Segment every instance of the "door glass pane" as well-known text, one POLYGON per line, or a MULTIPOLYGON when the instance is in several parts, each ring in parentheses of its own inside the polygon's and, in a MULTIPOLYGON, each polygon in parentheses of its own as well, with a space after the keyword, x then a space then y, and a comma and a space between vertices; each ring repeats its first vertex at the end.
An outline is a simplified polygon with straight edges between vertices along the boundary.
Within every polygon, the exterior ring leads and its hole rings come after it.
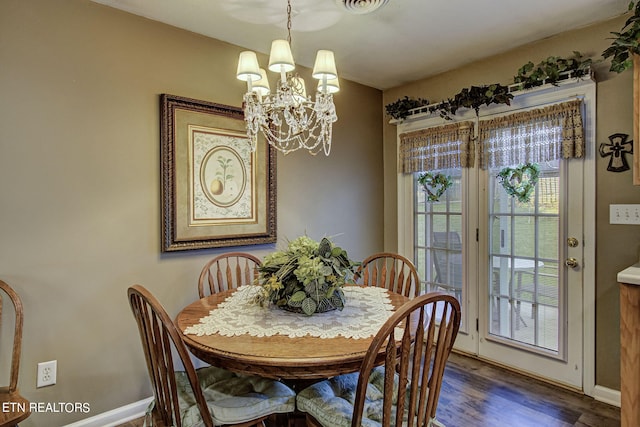
POLYGON ((463 292, 463 278, 462 245, 463 241, 462 226, 462 172, 458 170, 445 170, 440 172, 450 177, 453 183, 437 201, 429 201, 421 186, 417 181, 418 174, 414 176, 416 210, 414 214, 416 235, 414 241, 416 266, 421 280, 421 292, 442 291, 449 293, 461 300, 463 292))
POLYGON ((564 324, 559 302, 560 287, 559 272, 559 189, 559 162, 540 164, 540 178, 528 202, 523 202, 508 194, 496 177, 502 168, 490 169, 489 202, 489 270, 489 333, 500 339, 533 346, 554 352, 559 352, 560 326, 564 324))
POLYGON ((526 215, 524 216, 518 216, 513 218, 515 234, 514 237, 518 237, 514 242, 514 254, 518 256, 531 258, 535 257, 535 245, 530 243, 536 239, 536 231, 535 216, 531 215, 526 215))

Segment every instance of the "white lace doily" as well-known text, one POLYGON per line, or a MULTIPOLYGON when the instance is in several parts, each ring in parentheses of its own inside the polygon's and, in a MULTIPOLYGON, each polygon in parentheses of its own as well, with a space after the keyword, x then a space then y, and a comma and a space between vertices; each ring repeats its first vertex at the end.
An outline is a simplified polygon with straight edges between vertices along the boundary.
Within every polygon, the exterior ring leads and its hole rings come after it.
POLYGON ((196 324, 185 329, 185 333, 199 336, 217 334, 225 336, 234 336, 246 334, 260 337, 278 335, 293 337, 310 336, 324 338, 334 338, 340 336, 348 338, 368 338, 375 335, 394 310, 385 288, 348 286, 343 288, 346 299, 345 307, 342 311, 336 310, 323 313, 317 313, 311 316, 286 311, 274 306, 262 307, 252 301, 255 293, 259 291, 259 286, 250 285, 241 287, 196 324))

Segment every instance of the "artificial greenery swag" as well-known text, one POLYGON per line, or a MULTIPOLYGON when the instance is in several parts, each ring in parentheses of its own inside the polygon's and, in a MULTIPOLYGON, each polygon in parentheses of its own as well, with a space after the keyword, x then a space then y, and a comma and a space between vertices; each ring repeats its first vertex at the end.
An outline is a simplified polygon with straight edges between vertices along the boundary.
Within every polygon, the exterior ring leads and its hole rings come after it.
MULTIPOLYGON (((504 104, 509 105, 513 95, 507 86, 496 83, 494 84, 464 88, 452 98, 430 106, 428 100, 420 98, 415 99, 406 96, 393 103, 386 105, 386 113, 394 119, 401 120, 409 116, 412 109, 429 105, 427 109, 429 113, 436 113, 450 121, 460 108, 466 108, 473 109, 478 116, 480 107, 495 104, 504 104)), ((535 65, 530 61, 518 69, 517 74, 514 78, 514 84, 518 84, 523 89, 542 85, 546 83, 557 84, 557 82, 569 76, 575 78, 587 75, 593 62, 590 58, 584 58, 580 52, 574 51, 572 57, 566 58, 555 56, 549 57, 535 65)))
POLYGON ((385 106, 386 112, 391 118, 399 120, 406 118, 410 114, 410 110, 420 107, 428 105, 429 101, 425 99, 419 98, 416 99, 407 96, 385 106))
POLYGON ((616 37, 612 37, 613 43, 601 54, 605 59, 611 57, 611 62, 610 71, 620 73, 632 67, 633 63, 632 56, 640 53, 640 2, 631 1, 628 8, 630 12, 632 9, 635 13, 627 20, 620 32, 610 32, 616 37))
POLYGON ((566 59, 561 57, 551 56, 535 65, 530 61, 525 64, 518 70, 517 74, 514 78, 514 84, 519 84, 520 89, 525 89, 542 85, 548 83, 556 85, 558 81, 568 77, 577 78, 588 74, 592 63, 591 58, 584 58, 580 52, 574 51, 572 57, 566 59))
POLYGON ((488 106, 492 104, 503 104, 510 105, 510 101, 514 97, 509 91, 508 87, 496 83, 483 86, 473 86, 463 89, 453 97, 436 105, 429 107, 429 113, 437 113, 442 117, 448 120, 453 120, 452 116, 461 108, 466 108, 473 109, 478 116, 480 107, 484 105, 488 106))
POLYGON ((453 183, 450 177, 440 173, 424 172, 418 175, 417 181, 423 188, 426 194, 428 201, 437 202, 447 189, 452 186, 453 183))
MULTIPOLYGON (((452 98, 430 106, 427 109, 429 113, 437 113, 442 117, 448 120, 452 120, 452 116, 461 108, 473 108, 478 115, 480 106, 495 104, 505 104, 510 105, 510 101, 514 96, 508 92, 508 87, 496 83, 482 86, 473 86, 463 89, 452 98)), ((401 120, 409 116, 412 109, 429 105, 428 100, 420 98, 414 99, 406 96, 397 101, 385 106, 387 114, 394 119, 401 120)))

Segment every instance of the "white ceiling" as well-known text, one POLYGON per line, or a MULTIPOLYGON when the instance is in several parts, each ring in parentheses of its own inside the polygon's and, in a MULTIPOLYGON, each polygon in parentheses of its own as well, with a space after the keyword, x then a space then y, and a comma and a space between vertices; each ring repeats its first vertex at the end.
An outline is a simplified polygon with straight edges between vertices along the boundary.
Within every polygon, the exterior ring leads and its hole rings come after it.
MULTIPOLYGON (((549 36, 621 15, 627 11, 628 0, 391 0, 379 10, 365 15, 351 14, 336 4, 336 0, 291 0, 293 13, 292 24, 292 50, 296 63, 312 68, 317 49, 334 50, 339 76, 377 89, 386 89, 442 72, 549 36)), ((118 9, 267 54, 273 39, 286 38, 286 0, 92 0, 118 9)), ((598 55, 602 52, 589 52, 598 55)))

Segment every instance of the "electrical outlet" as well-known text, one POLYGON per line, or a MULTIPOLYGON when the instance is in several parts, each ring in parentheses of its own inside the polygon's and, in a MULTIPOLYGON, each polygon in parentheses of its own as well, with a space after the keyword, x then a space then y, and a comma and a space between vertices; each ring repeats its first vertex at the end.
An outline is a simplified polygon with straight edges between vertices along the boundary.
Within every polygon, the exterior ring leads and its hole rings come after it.
POLYGON ((640 224, 640 204, 610 204, 610 224, 640 224))
POLYGON ((37 388, 48 386, 56 384, 57 364, 57 360, 53 360, 51 361, 38 363, 37 372, 37 388))

